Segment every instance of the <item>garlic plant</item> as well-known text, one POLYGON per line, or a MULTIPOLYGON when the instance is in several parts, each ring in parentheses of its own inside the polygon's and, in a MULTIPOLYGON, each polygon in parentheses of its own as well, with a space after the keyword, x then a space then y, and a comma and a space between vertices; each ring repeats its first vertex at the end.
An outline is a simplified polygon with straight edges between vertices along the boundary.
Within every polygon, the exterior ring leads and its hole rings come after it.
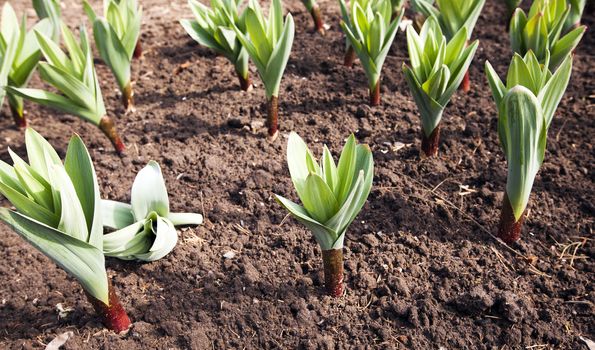
POLYGON ((122 102, 127 111, 134 111, 133 93, 131 74, 131 64, 140 35, 140 31, 142 16, 142 7, 138 5, 137 0, 104 0, 104 17, 98 17, 88 2, 85 0, 83 4, 86 13, 93 24, 93 30, 95 42, 101 57, 106 64, 111 70, 115 77, 122 95, 122 102))
POLYGON ((325 35, 324 21, 322 15, 320 8, 316 0, 301 0, 311 15, 314 23, 314 30, 322 35, 325 35))
POLYGON ((172 251, 178 240, 175 225, 197 225, 202 224, 203 218, 201 214, 187 213, 170 213, 168 194, 159 164, 152 160, 137 175, 134 181, 131 192, 131 204, 107 200, 102 200, 103 225, 116 231, 105 235, 103 239, 103 250, 105 255, 119 258, 125 260, 133 260, 152 261, 160 259, 172 251))
POLYGON ((245 15, 245 11, 240 12, 237 10, 242 0, 211 0, 211 8, 208 7, 195 0, 189 0, 188 3, 195 17, 195 20, 180 20, 181 24, 189 35, 200 44, 211 49, 217 53, 227 58, 234 66, 242 90, 247 91, 251 90, 253 86, 249 74, 248 63, 249 57, 247 52, 237 37, 233 27, 236 26, 242 33, 246 34, 245 15))
POLYGON ((256 0, 251 0, 245 12, 245 23, 248 35, 243 32, 234 24, 234 29, 238 38, 247 51, 250 57, 256 66, 265 88, 267 100, 267 114, 268 140, 272 142, 278 137, 278 98, 281 79, 287 64, 293 43, 295 31, 293 17, 289 13, 283 21, 283 17, 281 0, 273 0, 269 10, 268 18, 265 18, 261 8, 256 0))
POLYGON ((508 173, 505 193, 502 206, 498 235, 505 243, 511 243, 520 239, 521 229, 534 180, 544 158, 546 146, 547 131, 552 122, 557 107, 569 82, 572 68, 572 55, 567 55, 558 69, 552 74, 547 67, 549 58, 546 54, 545 63, 541 64, 535 54, 530 50, 524 57, 515 54, 510 65, 505 86, 490 64, 486 60, 486 73, 499 114, 498 121, 498 134, 508 165, 508 173))
MULTIPOLYGON (((26 87, 30 79, 38 64, 41 54, 35 38, 34 31, 38 31, 46 34, 51 35, 53 31, 53 26, 49 19, 44 19, 35 24, 31 30, 27 32, 27 23, 24 15, 20 25, 19 25, 16 13, 8 2, 3 5, 0 27, 0 54, 2 65, 0 68, 0 85, 21 88, 26 87)), ((27 126, 27 122, 24 113, 24 105, 22 97, 6 91, 0 87, 0 107, 2 104, 4 95, 6 92, 10 109, 16 126, 23 128, 27 126)))
POLYGON ((544 63, 547 56, 549 56, 549 70, 555 70, 566 57, 566 56, 573 51, 580 41, 586 29, 586 26, 580 26, 565 34, 563 32, 563 26, 569 16, 571 10, 571 6, 566 4, 566 0, 535 0, 531 6, 528 17, 520 7, 515 11, 511 21, 509 31, 511 44, 513 52, 523 56, 529 51, 533 51, 540 63, 544 63))
POLYGON ((343 293, 343 256, 342 252, 346 230, 363 207, 370 192, 372 184, 374 164, 370 148, 366 145, 357 145, 354 135, 348 137, 337 166, 329 150, 325 145, 320 165, 317 164, 313 156, 304 142, 296 133, 292 132, 289 137, 287 149, 288 166, 294 186, 303 206, 297 204, 281 196, 276 195, 277 201, 288 210, 291 215, 311 231, 322 250, 326 292, 333 297, 340 297, 343 293))
POLYGON ((391 0, 351 1, 350 12, 344 0, 339 0, 342 14, 341 27, 355 53, 359 57, 367 77, 370 97, 370 105, 375 106, 380 105, 380 78, 383 65, 398 29, 398 25, 404 13, 404 8, 395 19, 391 19, 393 15, 391 0))
POLYGON ((43 19, 48 18, 51 23, 52 27, 52 32, 50 36, 54 42, 59 42, 61 34, 61 4, 60 0, 32 0, 33 7, 39 19, 43 19))
POLYGON ((462 27, 456 35, 448 43, 435 16, 432 16, 426 20, 419 34, 415 30, 410 24, 407 29, 407 41, 411 67, 404 64, 403 69, 408 85, 420 112, 422 124, 422 150, 426 157, 437 156, 440 134, 440 122, 444 111, 452 95, 460 84, 472 60, 478 45, 478 40, 466 46, 467 34, 467 27, 462 27))
POLYGON ((76 135, 71 138, 63 165, 56 152, 46 140, 31 128, 24 133, 29 164, 9 149, 9 153, 15 165, 11 166, 0 160, 0 193, 10 201, 17 211, 0 208, 0 220, 11 226, 13 230, 77 280, 83 288, 89 300, 108 328, 117 332, 125 331, 130 325, 130 321, 108 279, 102 250, 103 242, 102 222, 99 189, 91 158, 81 139, 76 135))
MULTIPOLYGON (((413 7, 427 18, 435 16, 448 42, 452 40, 462 27, 466 28, 467 37, 467 41, 469 41, 478 18, 485 4, 485 0, 436 0, 436 8, 433 4, 435 0, 412 0, 413 7)), ((466 71, 462 81, 461 89, 465 92, 471 91, 469 72, 466 71)))
POLYGON ((81 25, 80 32, 80 43, 77 42, 73 34, 66 25, 62 24, 62 36, 64 40, 64 44, 68 51, 68 55, 61 50, 59 46, 44 34, 38 31, 34 31, 37 41, 46 61, 39 64, 40 77, 62 94, 58 94, 40 89, 7 87, 6 92, 79 117, 98 126, 110 140, 118 153, 122 153, 125 147, 120 137, 117 133, 112 119, 107 116, 97 76, 94 67, 92 54, 85 28, 81 25))

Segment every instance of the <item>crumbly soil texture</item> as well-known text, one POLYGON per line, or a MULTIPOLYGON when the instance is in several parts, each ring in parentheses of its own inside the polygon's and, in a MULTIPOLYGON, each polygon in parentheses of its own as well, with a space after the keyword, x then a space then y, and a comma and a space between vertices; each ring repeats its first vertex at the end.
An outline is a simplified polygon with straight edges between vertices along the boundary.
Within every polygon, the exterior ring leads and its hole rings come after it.
MULTIPOLYGON (((64 156, 71 133, 81 134, 94 160, 103 197, 128 202, 134 176, 151 158, 161 164, 168 188, 172 210, 204 213, 204 225, 179 229, 179 241, 172 253, 155 263, 137 263, 107 258, 108 274, 134 324, 127 334, 117 335, 103 328, 78 283, 2 224, 0 230, 0 349, 40 349, 61 333, 74 332, 63 349, 589 349, 581 338, 595 340, 593 218, 595 198, 593 162, 595 47, 592 32, 587 32, 576 52, 572 78, 549 131, 545 161, 536 178, 521 241, 508 247, 495 238, 506 179, 506 163, 497 138, 497 113, 482 69, 487 58, 503 77, 511 57, 503 5, 497 0, 488 0, 473 34, 481 42, 471 69, 471 92, 456 92, 443 116, 438 158, 420 158, 421 131, 419 115, 402 74, 401 65, 407 61, 405 34, 399 31, 382 73, 382 105, 368 108, 367 83, 359 61, 350 70, 342 65, 345 42, 339 26, 340 16, 336 0, 319 1, 329 28, 324 37, 313 32, 310 14, 298 0, 284 2, 296 19, 296 39, 280 89, 280 136, 274 144, 266 142, 266 100, 263 87, 253 66, 254 91, 241 92, 231 63, 194 43, 177 21, 192 16, 185 1, 143 0, 144 14, 142 38, 144 58, 134 63, 136 113, 125 115, 113 77, 98 58, 97 65, 109 115, 115 119, 127 148, 125 157, 118 157, 100 130, 73 117, 26 103, 29 122, 64 156), (337 155, 350 132, 373 149, 375 164, 374 186, 367 203, 347 233, 345 244, 345 295, 335 299, 324 295, 321 252, 310 233, 273 200, 275 193, 297 200, 286 164, 286 142, 289 131, 297 131, 318 155, 324 142, 337 155)), ((8 147, 25 157, 24 132, 15 129, 6 104, 0 119, 0 159, 9 162, 8 147)), ((62 15, 73 29, 84 19, 80 1, 66 0, 62 15)), ((34 17, 28 1, 13 2, 20 14, 25 8, 31 24, 34 17)), ((595 18, 587 12, 584 23, 592 27, 595 18)), ((43 86, 36 76, 31 86, 43 86)))

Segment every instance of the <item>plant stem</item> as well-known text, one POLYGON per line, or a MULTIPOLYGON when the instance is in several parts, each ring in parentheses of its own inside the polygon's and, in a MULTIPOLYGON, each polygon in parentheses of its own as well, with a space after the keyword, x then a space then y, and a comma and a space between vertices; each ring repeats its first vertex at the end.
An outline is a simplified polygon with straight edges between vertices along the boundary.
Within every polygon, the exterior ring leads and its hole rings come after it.
MULTIPOLYGON (((460 86, 459 89, 466 93, 470 91, 470 79, 469 72, 470 68, 468 68, 464 76, 460 86)), ((465 44, 465 47, 469 46, 468 45, 468 39, 465 44)))
POLYGON ((422 143, 421 147, 423 152, 426 157, 432 157, 437 156, 438 152, 440 135, 440 125, 437 125, 430 135, 428 137, 422 129, 422 143))
POLYGON ((469 70, 467 70, 464 76, 460 86, 459 89, 466 93, 470 91, 470 83, 469 70))
POLYGON ((321 35, 325 35, 324 22, 323 24, 322 15, 320 9, 320 7, 316 4, 315 4, 310 11, 310 13, 313 19, 315 25, 314 30, 321 34, 321 35))
POLYGON ((270 142, 274 142, 278 135, 278 96, 272 96, 268 101, 267 108, 267 117, 268 137, 267 137, 270 142))
POLYGON ((13 116, 14 121, 17 128, 26 128, 28 124, 26 117, 24 115, 22 108, 18 108, 14 106, 11 104, 9 104, 12 116, 13 116))
POLYGON ((342 296, 344 288, 343 285, 344 278, 343 271, 343 256, 342 249, 331 249, 322 251, 326 292, 329 296, 336 297, 342 296))
POLYGON ((101 317, 105 326, 109 329, 117 333, 125 331, 131 326, 131 322, 126 312, 121 304, 117 295, 110 281, 108 279, 108 299, 109 305, 108 305, 86 292, 85 293, 87 296, 89 301, 93 306, 95 310, 101 317))
POLYGON ((369 90, 370 105, 372 106, 376 106, 380 105, 380 100, 381 102, 380 95, 380 78, 379 78, 374 88, 369 90))
POLYGON ((240 84, 241 90, 246 91, 251 91, 253 88, 252 80, 251 79, 248 73, 245 78, 244 78, 242 74, 238 72, 236 72, 240 84))
POLYGON ((122 102, 124 106, 126 109, 126 113, 133 112, 135 112, 134 101, 134 93, 131 82, 129 81, 122 91, 122 102))
POLYGON ((522 214, 518 221, 515 218, 514 213, 509 200, 507 193, 505 191, 502 206, 500 220, 498 231, 498 237, 508 244, 514 243, 516 241, 520 239, 522 226, 526 213, 526 211, 522 214))
POLYGON ((99 127, 112 143, 118 154, 122 154, 125 150, 125 146, 116 130, 113 120, 107 116, 103 116, 100 121, 99 127))
POLYGON ((349 46, 345 54, 344 59, 344 66, 348 68, 350 68, 352 67, 354 63, 356 58, 356 54, 352 46, 349 46))
POLYGON ((136 59, 141 59, 143 56, 143 51, 141 41, 139 35, 133 54, 133 58, 136 59))

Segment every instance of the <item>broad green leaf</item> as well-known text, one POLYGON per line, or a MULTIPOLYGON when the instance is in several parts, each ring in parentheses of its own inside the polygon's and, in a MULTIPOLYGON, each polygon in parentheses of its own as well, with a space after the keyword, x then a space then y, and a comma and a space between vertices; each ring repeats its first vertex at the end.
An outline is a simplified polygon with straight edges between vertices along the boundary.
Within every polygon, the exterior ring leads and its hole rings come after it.
POLYGON ((304 194, 300 198, 305 208, 313 219, 319 222, 325 222, 332 217, 333 214, 337 211, 339 203, 331 190, 321 177, 316 174, 309 174, 305 182, 304 194))
POLYGON ((130 68, 131 63, 127 53, 118 36, 112 27, 112 25, 102 18, 97 18, 93 25, 93 30, 96 44, 102 58, 110 68, 116 78, 116 79, 121 90, 130 84, 131 75, 130 68))
POLYGON ((75 189, 70 178, 62 166, 53 165, 51 170, 51 185, 59 191, 61 202, 61 215, 60 222, 58 226, 59 230, 81 241, 88 242, 89 236, 89 229, 87 225, 84 211, 75 189))
POLYGON ((102 200, 101 205, 102 209, 101 210, 103 221, 103 226, 113 229, 121 229, 134 223, 135 219, 132 210, 132 206, 129 204, 108 200, 102 200))
POLYGON ((18 234, 80 282, 85 291, 104 303, 109 305, 108 294, 108 284, 104 258, 102 251, 87 243, 65 234, 51 227, 16 212, 11 211, 5 208, 0 208, 0 219, 10 226, 18 234))
POLYGON ((166 217, 174 226, 185 225, 199 225, 203 223, 203 215, 195 213, 171 213, 166 217))
POLYGON ((73 184, 78 199, 82 207, 86 224, 89 229, 89 236, 88 243, 101 249, 102 243, 103 230, 101 202, 98 183, 92 160, 85 145, 78 135, 74 135, 69 142, 64 164, 65 170, 73 184))
POLYGON ((154 211, 161 216, 167 217, 169 213, 169 201, 165 184, 159 165, 154 161, 150 161, 137 175, 134 181, 131 192, 131 203, 134 216, 136 220, 141 220, 147 217, 150 212, 154 211))

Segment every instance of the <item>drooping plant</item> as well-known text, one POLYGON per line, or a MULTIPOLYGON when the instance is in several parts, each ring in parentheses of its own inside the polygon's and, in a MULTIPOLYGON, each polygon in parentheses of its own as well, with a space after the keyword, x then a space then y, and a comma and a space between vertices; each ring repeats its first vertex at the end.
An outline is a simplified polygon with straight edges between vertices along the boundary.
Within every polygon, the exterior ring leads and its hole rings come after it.
POLYGON ((562 36, 562 32, 564 24, 569 16, 571 10, 571 6, 566 4, 566 0, 535 0, 532 4, 527 17, 523 10, 519 8, 515 11, 510 23, 510 27, 509 31, 511 44, 513 52, 523 56, 529 51, 533 51, 540 63, 544 63, 547 56, 549 56, 549 70, 555 70, 569 53, 573 51, 580 41, 586 29, 586 26, 580 26, 562 36))
POLYGON ((515 53, 509 68, 505 86, 487 60, 486 62, 486 73, 498 111, 498 136, 508 164, 508 173, 498 232, 498 236, 506 243, 512 243, 520 238, 521 228, 535 177, 543 161, 546 147, 547 131, 552 122, 557 107, 569 82, 572 68, 572 56, 568 55, 553 75, 548 68, 549 59, 547 55, 544 63, 540 64, 535 54, 531 50, 523 57, 515 53))
POLYGON ((103 238, 103 250, 105 255, 127 260, 154 261, 160 259, 172 251, 178 240, 175 225, 198 225, 202 223, 203 219, 202 215, 193 213, 170 213, 168 194, 159 164, 151 160, 137 175, 134 181, 131 192, 131 204, 108 200, 102 200, 103 225, 116 231, 106 234, 103 238))
POLYGON ((267 114, 268 140, 272 142, 278 137, 278 99, 280 84, 292 48, 295 31, 293 17, 289 14, 283 19, 282 5, 280 0, 273 0, 270 7, 268 18, 265 18, 261 8, 256 0, 250 0, 249 6, 245 11, 245 24, 249 37, 234 24, 234 29, 238 38, 247 51, 251 59, 256 66, 260 77, 264 84, 267 100, 267 114))
POLYGON ((29 164, 9 149, 9 153, 14 163, 13 167, 0 160, 0 193, 10 201, 17 211, 0 208, 0 219, 10 226, 18 234, 76 279, 82 286, 90 302, 101 317, 106 327, 117 332, 129 329, 130 321, 116 294, 107 276, 102 248, 103 244, 102 218, 98 183, 90 155, 81 139, 76 135, 71 138, 63 165, 58 155, 48 142, 36 132, 30 128, 24 133, 29 164))
POLYGON ((437 156, 440 134, 440 122, 444 111, 452 95, 460 84, 472 60, 478 45, 477 40, 467 46, 466 42, 468 37, 466 27, 462 27, 448 43, 435 16, 432 16, 426 20, 419 34, 415 30, 410 24, 407 29, 407 41, 411 68, 403 63, 403 69, 408 85, 420 112, 422 124, 422 150, 426 157, 437 156))
MULTIPOLYGON (((44 19, 35 24, 33 28, 27 33, 26 17, 24 15, 20 25, 19 24, 16 14, 8 1, 3 7, 0 28, 0 57, 2 57, 2 63, 7 65, 1 68, 0 79, 3 81, 2 86, 10 86, 19 88, 26 87, 39 61, 41 54, 33 31, 38 31, 50 35, 53 30, 52 24, 49 19, 44 19)), ((5 89, 0 89, 0 105, 1 107, 4 95, 6 93, 10 109, 16 126, 23 128, 27 126, 27 122, 24 113, 24 106, 23 99, 19 96, 12 93, 7 93, 5 89)))
POLYGON ((311 15, 314 23, 314 30, 322 35, 325 35, 324 21, 322 15, 320 8, 316 0, 301 0, 311 15))
POLYGON ((227 58, 234 66, 242 90, 247 91, 251 90, 253 86, 249 73, 248 65, 249 57, 247 52, 237 37, 233 27, 235 26, 244 33, 246 33, 245 16, 246 12, 244 11, 240 14, 238 10, 241 0, 211 0, 211 8, 208 7, 195 0, 189 0, 188 3, 195 17, 195 20, 180 20, 181 24, 189 35, 200 44, 211 49, 217 53, 227 58))
MULTIPOLYGON (((467 42, 469 41, 478 18, 485 4, 485 0, 436 0, 436 8, 433 4, 435 0, 412 0, 413 7, 419 11, 427 18, 434 16, 436 17, 444 35, 446 36, 447 41, 451 41, 461 28, 466 28, 467 38, 467 42)), ((470 91, 470 83, 469 72, 466 71, 460 88, 465 92, 470 91)))
POLYGON ((52 25, 52 32, 51 37, 55 42, 59 42, 61 34, 61 9, 60 0, 32 0, 33 7, 39 19, 43 19, 48 18, 52 25))
POLYGON ((297 204, 281 196, 276 195, 277 201, 288 210, 291 215, 311 231, 322 250, 326 293, 336 298, 343 294, 343 247, 346 230, 363 207, 370 192, 372 184, 374 164, 371 149, 366 145, 358 145, 353 134, 347 139, 337 166, 329 150, 325 145, 320 165, 317 164, 313 156, 304 142, 296 133, 292 132, 289 137, 287 149, 287 159, 291 178, 302 205, 297 204))
POLYGON ((142 7, 138 5, 137 0, 120 0, 122 1, 108 0, 104 1, 104 17, 98 17, 88 2, 85 0, 83 4, 87 15, 93 24, 93 30, 95 42, 101 57, 106 64, 111 70, 115 77, 122 95, 122 102, 127 111, 134 111, 133 91, 131 73, 131 63, 140 34, 140 30, 142 15, 142 7))
POLYGON ((393 19, 392 5, 390 0, 351 1, 350 12, 344 0, 340 0, 342 16, 341 27, 354 51, 359 58, 366 74, 368 81, 370 105, 375 106, 380 105, 380 78, 383 65, 398 29, 398 25, 404 13, 404 8, 397 17, 393 19))
POLYGON ((7 92, 46 106, 74 115, 99 127, 112 143, 118 153, 122 153, 125 148, 124 144, 116 131, 115 125, 111 118, 107 116, 96 72, 94 67, 92 54, 87 34, 83 25, 80 29, 80 44, 76 41, 75 37, 66 25, 62 24, 62 36, 69 55, 65 54, 57 44, 44 34, 38 31, 34 31, 39 46, 47 62, 39 63, 40 78, 58 90, 62 94, 58 94, 40 89, 7 87, 7 92))

